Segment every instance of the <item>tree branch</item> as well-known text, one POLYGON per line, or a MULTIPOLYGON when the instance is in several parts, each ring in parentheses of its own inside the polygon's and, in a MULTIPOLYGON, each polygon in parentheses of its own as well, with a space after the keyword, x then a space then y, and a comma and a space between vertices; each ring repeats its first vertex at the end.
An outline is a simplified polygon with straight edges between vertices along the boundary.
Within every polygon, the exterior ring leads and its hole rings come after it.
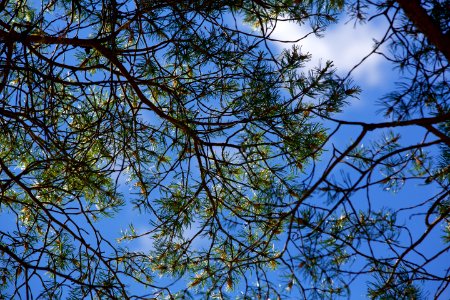
POLYGON ((450 34, 443 34, 439 25, 434 21, 432 17, 428 15, 426 11, 421 5, 419 0, 395 0, 403 10, 406 15, 410 20, 426 37, 431 44, 432 44, 446 57, 447 61, 450 61, 450 34))

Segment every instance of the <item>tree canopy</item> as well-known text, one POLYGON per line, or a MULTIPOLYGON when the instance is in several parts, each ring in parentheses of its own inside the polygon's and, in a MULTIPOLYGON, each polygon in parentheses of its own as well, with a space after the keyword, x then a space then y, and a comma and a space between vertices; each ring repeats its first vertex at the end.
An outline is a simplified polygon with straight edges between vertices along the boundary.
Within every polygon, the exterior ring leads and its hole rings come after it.
POLYGON ((85 0, 0 1, 0 299, 145 299, 234 298, 243 299, 336 298, 350 296, 355 283, 362 280, 367 296, 374 299, 412 299, 449 296, 450 201, 449 196, 450 137, 449 74, 450 40, 450 3, 443 0, 386 1, 352 0, 240 0, 196 1, 154 0, 85 0), (362 91, 351 75, 341 76, 329 60, 310 68, 311 53, 305 53, 297 43, 280 52, 274 49, 274 31, 281 22, 293 22, 326 39, 326 29, 340 20, 361 23, 384 18, 388 26, 382 40, 374 42, 373 51, 367 57, 380 55, 395 66, 400 74, 394 89, 379 100, 378 122, 367 122, 365 116, 346 121, 342 113, 362 91), (381 200, 388 193, 397 193, 399 201, 383 206, 381 200), (135 227, 135 219, 146 218, 146 229, 135 227), (138 248, 132 241, 145 241, 152 246, 148 249, 138 248), (112 223, 123 228, 121 236, 112 231, 112 223), (405 129, 414 132, 415 138, 402 138, 405 129), (409 190, 408 198, 400 191, 409 190))

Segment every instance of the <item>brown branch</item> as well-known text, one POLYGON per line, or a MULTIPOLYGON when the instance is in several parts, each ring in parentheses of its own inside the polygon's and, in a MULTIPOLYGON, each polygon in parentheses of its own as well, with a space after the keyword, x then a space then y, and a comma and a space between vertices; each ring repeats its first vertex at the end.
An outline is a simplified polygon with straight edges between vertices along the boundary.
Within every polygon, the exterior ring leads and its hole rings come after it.
POLYGON ((405 14, 409 19, 416 27, 419 30, 423 33, 431 44, 432 44, 446 57, 447 61, 450 61, 450 34, 443 34, 440 27, 431 16, 428 15, 426 11, 421 5, 421 0, 395 0, 403 10, 405 14))
POLYGON ((443 133, 439 130, 434 127, 430 124, 426 124, 428 125, 423 125, 423 127, 427 129, 430 132, 441 139, 449 148, 450 146, 450 137, 443 133))
POLYGON ((424 127, 448 121, 450 118, 450 112, 448 112, 443 114, 432 117, 423 117, 415 119, 411 119, 402 121, 392 121, 376 123, 368 123, 356 121, 346 121, 315 113, 319 117, 335 122, 342 125, 352 125, 361 126, 368 131, 372 131, 377 129, 388 128, 400 127, 411 126, 420 126, 424 127))

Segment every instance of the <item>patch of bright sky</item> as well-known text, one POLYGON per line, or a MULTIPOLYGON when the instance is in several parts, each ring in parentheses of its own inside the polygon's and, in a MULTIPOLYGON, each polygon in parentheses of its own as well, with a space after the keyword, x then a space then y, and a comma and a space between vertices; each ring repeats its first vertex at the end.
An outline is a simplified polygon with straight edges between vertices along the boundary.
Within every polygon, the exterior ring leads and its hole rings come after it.
MULTIPOLYGON (((329 27, 325 32, 323 37, 318 37, 315 35, 308 35, 311 29, 307 26, 300 26, 292 22, 279 22, 270 37, 280 40, 295 40, 301 37, 306 37, 295 44, 300 46, 303 52, 308 52, 312 55, 312 59, 307 65, 307 67, 313 67, 318 65, 321 61, 332 60, 340 75, 344 75, 365 58, 373 49, 375 44, 374 40, 380 40, 386 32, 387 28, 386 24, 381 21, 360 24, 356 24, 352 21, 346 22, 342 21, 329 27)), ((370 87, 379 85, 386 79, 385 74, 391 67, 383 57, 379 55, 371 55, 361 66, 356 69, 352 74, 355 79, 370 87)), ((275 43, 279 50, 286 48, 286 43, 275 43)))
MULTIPOLYGON (((300 25, 290 22, 279 22, 272 33, 271 37, 278 40, 289 41, 301 40, 295 43, 303 53, 310 53, 312 57, 305 67, 305 71, 323 64, 328 60, 332 60, 338 75, 344 78, 351 71, 351 77, 358 86, 362 88, 362 92, 358 98, 350 98, 351 103, 347 106, 339 117, 348 121, 380 121, 383 117, 376 113, 380 108, 377 103, 380 98, 395 88, 394 84, 399 78, 399 73, 394 70, 394 65, 388 61, 383 56, 376 54, 370 55, 374 48, 376 41, 382 40, 388 28, 386 20, 380 18, 364 23, 356 23, 343 17, 337 24, 330 25, 321 37, 311 34, 310 26, 300 25), (359 63, 358 67, 352 70, 359 63)), ((273 42, 276 48, 280 53, 283 49, 291 47, 293 43, 273 42)), ((377 50, 381 52, 387 52, 386 46, 382 45, 377 50)))

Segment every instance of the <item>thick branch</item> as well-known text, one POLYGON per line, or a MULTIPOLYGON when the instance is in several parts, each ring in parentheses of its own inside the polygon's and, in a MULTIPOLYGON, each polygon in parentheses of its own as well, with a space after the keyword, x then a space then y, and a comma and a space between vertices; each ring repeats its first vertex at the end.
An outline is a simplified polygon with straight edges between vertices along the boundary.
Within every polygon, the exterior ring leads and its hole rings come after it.
POLYGON ((447 61, 450 61, 450 34, 443 34, 440 27, 427 13, 420 3, 420 0, 395 0, 403 10, 406 15, 415 26, 425 35, 429 42, 435 46, 446 57, 447 61))

